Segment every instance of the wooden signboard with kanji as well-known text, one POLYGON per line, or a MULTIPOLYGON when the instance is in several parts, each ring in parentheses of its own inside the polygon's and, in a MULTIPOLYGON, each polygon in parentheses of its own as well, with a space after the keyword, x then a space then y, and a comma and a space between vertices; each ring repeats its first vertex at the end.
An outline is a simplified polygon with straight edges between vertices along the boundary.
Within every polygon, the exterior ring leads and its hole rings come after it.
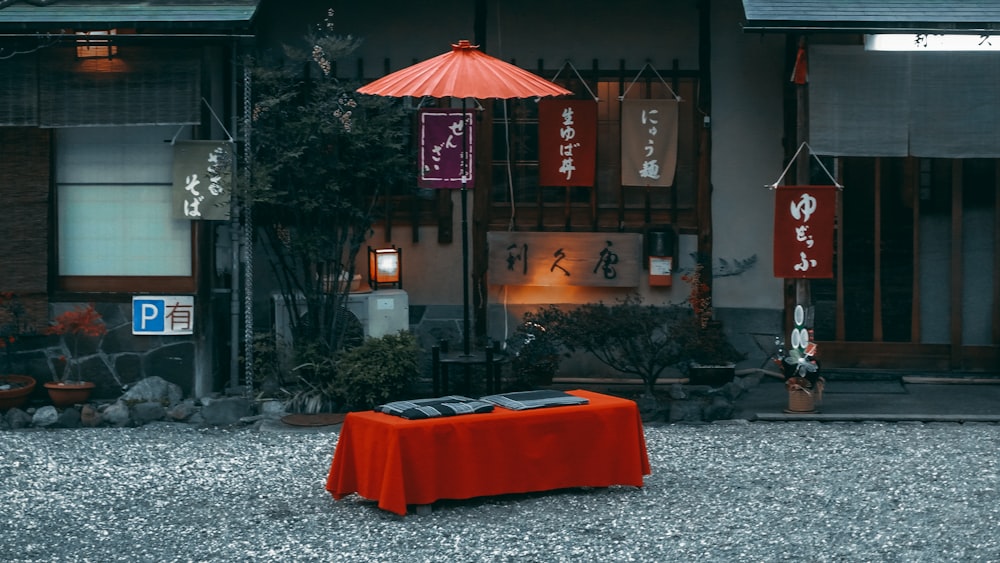
POLYGON ((642 239, 640 234, 626 233, 554 233, 497 231, 488 233, 489 257, 488 282, 495 285, 565 286, 638 287, 642 268, 642 239))

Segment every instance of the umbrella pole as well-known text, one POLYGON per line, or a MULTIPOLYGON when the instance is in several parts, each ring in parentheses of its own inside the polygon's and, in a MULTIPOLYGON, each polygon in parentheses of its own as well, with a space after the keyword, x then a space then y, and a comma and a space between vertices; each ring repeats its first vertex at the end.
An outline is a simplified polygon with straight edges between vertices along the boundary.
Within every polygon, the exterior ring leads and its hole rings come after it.
POLYGON ((467 183, 466 177, 468 168, 469 148, 468 123, 464 123, 466 116, 466 99, 462 98, 462 118, 463 122, 462 133, 464 146, 462 152, 462 166, 461 175, 462 179, 461 196, 461 215, 463 266, 462 272, 463 280, 463 353, 467 356, 471 356, 469 297, 470 287, 468 225, 468 206, 467 183))
POLYGON ((469 261, 467 213, 468 201, 466 182, 463 180, 461 191, 462 235, 463 259, 463 349, 466 356, 471 356, 470 331, 469 290, 469 261))

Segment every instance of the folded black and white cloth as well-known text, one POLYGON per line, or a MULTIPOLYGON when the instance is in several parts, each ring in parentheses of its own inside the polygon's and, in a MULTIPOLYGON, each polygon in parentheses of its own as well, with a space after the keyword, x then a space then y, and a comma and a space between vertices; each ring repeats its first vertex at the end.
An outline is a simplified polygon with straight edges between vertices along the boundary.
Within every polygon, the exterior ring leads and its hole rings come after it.
POLYGON ((513 392, 480 397, 480 400, 513 410, 524 410, 556 406, 562 406, 588 404, 589 400, 562 391, 554 390, 537 390, 533 391, 513 392))
POLYGON ((462 396, 453 395, 435 398, 397 401, 388 403, 375 407, 376 411, 409 419, 422 419, 491 412, 495 406, 491 403, 462 396))

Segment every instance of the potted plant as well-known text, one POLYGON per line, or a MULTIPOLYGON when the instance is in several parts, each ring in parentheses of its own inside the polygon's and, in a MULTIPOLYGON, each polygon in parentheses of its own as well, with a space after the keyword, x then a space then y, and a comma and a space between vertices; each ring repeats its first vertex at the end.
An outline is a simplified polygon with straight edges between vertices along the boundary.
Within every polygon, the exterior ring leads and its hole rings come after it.
POLYGON ((810 413, 815 412, 815 405, 821 402, 823 390, 825 386, 825 380, 820 373, 820 363, 817 357, 819 347, 813 342, 809 342, 803 347, 792 348, 786 355, 783 350, 783 346, 779 346, 775 361, 781 366, 785 381, 785 385, 789 395, 787 413, 810 413))
POLYGON ((745 358, 729 341, 725 334, 721 323, 713 318, 710 289, 702 279, 702 265, 697 263, 691 274, 681 277, 690 284, 690 293, 687 300, 692 312, 691 316, 682 320, 675 331, 681 340, 680 360, 677 367, 683 374, 687 375, 691 384, 719 386, 733 380, 735 373, 735 363, 745 358))
POLYGON ((35 379, 27 375, 13 373, 13 365, 16 346, 22 336, 29 332, 25 317, 25 310, 17 295, 11 292, 1 292, 0 297, 0 341, 0 349, 4 350, 5 364, 5 371, 0 374, 0 410, 6 410, 19 407, 25 403, 36 385, 35 379))
POLYGON ((92 303, 84 307, 77 307, 58 315, 50 326, 45 330, 46 334, 61 336, 63 348, 72 352, 67 359, 64 355, 65 364, 63 375, 58 381, 48 382, 44 384, 54 405, 58 407, 64 407, 84 402, 88 399, 95 386, 94 382, 82 381, 79 360, 79 346, 82 338, 90 339, 99 338, 107 332, 106 325, 92 303))

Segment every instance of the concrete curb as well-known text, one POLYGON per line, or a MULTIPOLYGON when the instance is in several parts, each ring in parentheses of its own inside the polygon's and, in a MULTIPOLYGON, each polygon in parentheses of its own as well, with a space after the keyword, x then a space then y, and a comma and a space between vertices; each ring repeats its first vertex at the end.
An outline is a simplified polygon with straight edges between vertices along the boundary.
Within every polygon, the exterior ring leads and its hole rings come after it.
POLYGON ((775 413, 755 413, 753 420, 758 421, 777 421, 784 422, 807 421, 832 422, 860 422, 869 421, 892 422, 953 422, 1000 423, 1000 415, 987 415, 939 414, 935 415, 927 414, 825 414, 821 413, 801 414, 775 413))
POLYGON ((908 384, 956 384, 993 385, 1000 384, 1000 379, 996 378, 966 378, 944 377, 916 376, 903 376, 901 379, 902 382, 908 384))

